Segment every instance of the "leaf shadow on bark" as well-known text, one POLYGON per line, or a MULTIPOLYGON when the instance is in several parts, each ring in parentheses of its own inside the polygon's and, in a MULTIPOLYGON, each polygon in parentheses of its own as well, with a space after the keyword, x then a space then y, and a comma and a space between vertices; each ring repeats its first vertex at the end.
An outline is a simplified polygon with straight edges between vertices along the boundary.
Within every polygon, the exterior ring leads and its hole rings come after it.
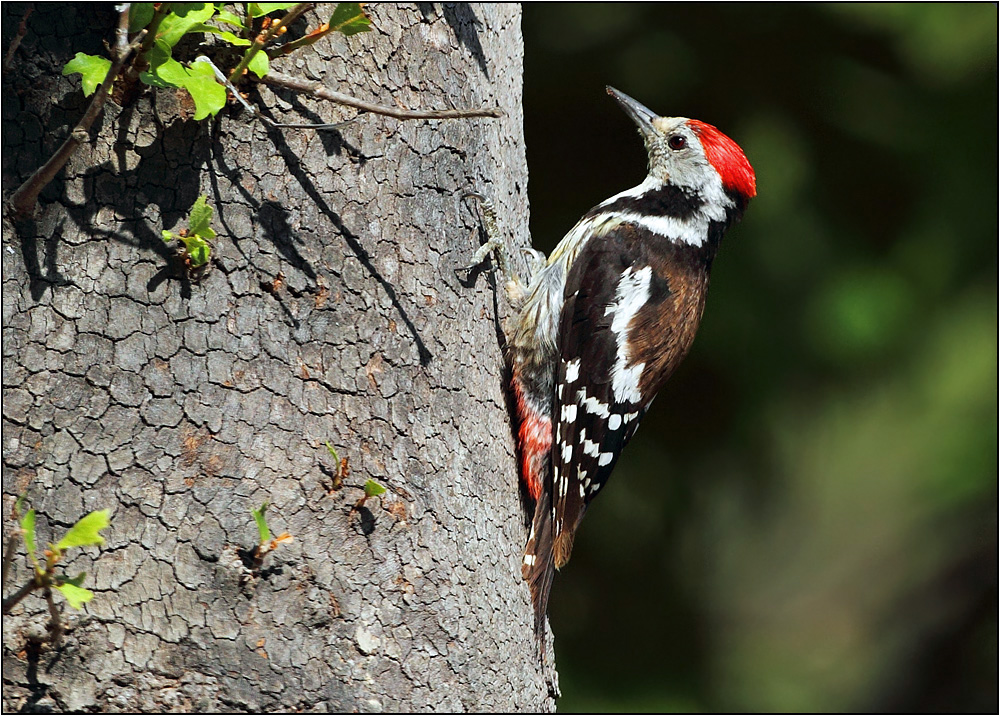
MULTIPOLYGON (((340 216, 327 204, 322 195, 310 178, 298 158, 287 144, 280 129, 268 127, 267 132, 269 137, 290 173, 351 249, 360 263, 381 286, 392 303, 414 340, 421 365, 426 367, 434 357, 427 348, 416 327, 402 305, 393 285, 382 276, 372 261, 372 257, 362 245, 359 236, 353 233, 343 222, 340 216)), ((272 119, 269 110, 262 111, 272 119)))
MULTIPOLYGON (((155 205, 159 210, 161 228, 173 227, 183 220, 198 194, 200 168, 208 158, 208 148, 194 123, 176 122, 159 130, 156 141, 145 147, 137 147, 128 142, 120 129, 115 148, 118 166, 109 161, 89 168, 81 174, 86 193, 83 203, 76 203, 68 197, 66 177, 60 173, 46 189, 54 199, 50 202, 61 206, 79 234, 99 239, 110 239, 156 253, 163 261, 162 269, 148 281, 146 289, 152 293, 165 281, 172 278, 180 282, 182 299, 191 297, 191 282, 180 256, 164 242, 160 231, 141 218, 126 220, 114 229, 102 229, 98 211, 110 207, 120 216, 137 218, 146 206, 155 205), (134 169, 127 169, 124 164, 124 149, 130 149, 140 156, 134 169), (134 186, 142 186, 147 202, 142 206, 136 206, 137 193, 134 186), (186 157, 185 161, 170 165, 168 157, 186 157)), ((32 218, 15 223, 15 230, 21 240, 22 254, 30 280, 29 290, 33 299, 38 302, 47 287, 54 285, 73 285, 58 271, 58 255, 64 221, 44 241, 44 246, 40 248, 38 223, 32 218), (39 260, 39 248, 44 251, 44 260, 39 260)))
MULTIPOLYGON (((364 165, 369 158, 359 149, 346 140, 340 131, 333 129, 317 131, 317 135, 322 144, 327 156, 346 154, 350 161, 359 165, 364 165)), ((324 117, 302 103, 299 93, 275 86, 269 86, 270 91, 292 106, 294 112, 313 123, 318 124, 326 124, 332 121, 324 117)), ((258 87, 253 88, 257 95, 256 106, 263 107, 265 103, 261 100, 258 87)), ((355 118, 363 116, 368 113, 361 111, 355 118)), ((267 111, 268 116, 274 119, 270 111, 267 111)))
MULTIPOLYGON (((455 3, 440 3, 443 7, 441 14, 453 32, 459 44, 466 48, 476 61, 484 75, 489 80, 489 74, 484 49, 479 38, 478 28, 483 25, 468 2, 457 2, 455 3)), ((421 2, 416 4, 426 22, 432 17, 438 15, 438 3, 428 2, 421 2)))
POLYGON ((29 293, 36 303, 41 299, 46 289, 51 287, 73 285, 73 282, 61 275, 58 269, 58 251, 60 239, 65 222, 61 220, 54 231, 49 236, 44 237, 41 252, 45 261, 39 261, 39 238, 36 222, 32 219, 14 222, 14 230, 20 239, 22 257, 29 277, 29 293), (42 266, 44 262, 44 273, 42 266))

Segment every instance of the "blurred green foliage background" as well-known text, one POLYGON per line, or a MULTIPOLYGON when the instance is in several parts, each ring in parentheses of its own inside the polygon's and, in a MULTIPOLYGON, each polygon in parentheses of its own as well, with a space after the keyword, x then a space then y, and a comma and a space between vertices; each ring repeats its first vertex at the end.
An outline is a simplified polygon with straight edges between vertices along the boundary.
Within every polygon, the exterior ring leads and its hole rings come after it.
POLYGON ((691 116, 715 124, 742 145, 757 171, 759 193, 741 225, 729 232, 716 262, 706 314, 694 350, 660 396, 582 527, 571 564, 557 576, 551 609, 565 711, 998 711, 997 438, 998 97, 996 5, 560 4, 525 5, 525 119, 534 243, 548 251, 588 208, 644 177, 645 153, 630 121, 603 91, 609 83, 665 115, 691 116))

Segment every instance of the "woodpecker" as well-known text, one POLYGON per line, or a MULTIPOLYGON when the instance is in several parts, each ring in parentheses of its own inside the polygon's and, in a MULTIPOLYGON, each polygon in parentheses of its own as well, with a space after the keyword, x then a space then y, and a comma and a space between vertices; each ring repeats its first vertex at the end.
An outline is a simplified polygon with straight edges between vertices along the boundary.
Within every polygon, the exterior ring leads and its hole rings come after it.
MULTIPOLYGON (((531 588, 537 632, 542 633, 554 572, 569 561, 576 531, 588 505, 605 485, 619 457, 657 393, 690 349, 704 309, 711 265, 725 230, 740 219, 756 190, 755 173, 741 148, 714 126, 689 118, 660 117, 621 91, 606 88, 635 123, 648 151, 648 176, 639 185, 610 197, 587 212, 534 272, 526 287, 513 276, 506 287, 516 313, 505 329, 517 412, 521 476, 536 505, 521 572, 531 588)), ((477 253, 477 262, 495 249, 502 271, 509 274, 501 243, 494 237, 477 253)), ((485 213, 488 234, 495 230, 495 218, 485 213)))

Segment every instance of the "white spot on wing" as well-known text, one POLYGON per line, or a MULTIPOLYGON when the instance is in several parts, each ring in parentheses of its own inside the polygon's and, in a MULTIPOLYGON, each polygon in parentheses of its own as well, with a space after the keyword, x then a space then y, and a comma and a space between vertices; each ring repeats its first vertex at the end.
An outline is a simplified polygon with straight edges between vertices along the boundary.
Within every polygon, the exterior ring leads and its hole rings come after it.
POLYGON ((604 466, 610 464, 613 458, 613 453, 605 452, 600 454, 599 460, 598 462, 599 466, 604 466))
POLYGON ((585 390, 578 391, 578 400, 580 404, 588 413, 593 414, 606 419, 610 414, 609 406, 593 397, 587 397, 585 390))
POLYGON ((611 430, 618 430, 622 423, 622 417, 618 414, 612 414, 608 421, 608 428, 611 430))
POLYGON ((562 420, 569 423, 576 422, 578 407, 574 404, 562 405, 561 416, 562 420))
POLYGON ((572 444, 562 444, 562 458, 564 463, 569 463, 572 457, 573 448, 572 444))
POLYGON ((581 363, 580 359, 576 359, 566 364, 565 381, 568 385, 574 382, 579 378, 579 374, 581 363))
POLYGON ((588 439, 586 439, 583 444, 583 450, 584 454, 592 456, 597 457, 600 451, 599 448, 599 444, 588 439))

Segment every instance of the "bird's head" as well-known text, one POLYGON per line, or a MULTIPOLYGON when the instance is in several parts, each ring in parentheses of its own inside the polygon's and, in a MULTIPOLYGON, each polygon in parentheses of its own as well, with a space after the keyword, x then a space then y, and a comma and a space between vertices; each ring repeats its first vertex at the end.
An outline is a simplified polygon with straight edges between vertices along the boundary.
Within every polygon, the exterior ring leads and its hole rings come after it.
POLYGON ((647 148, 649 159, 649 177, 661 183, 679 186, 700 195, 710 201, 724 198, 716 195, 724 192, 744 206, 748 200, 756 195, 756 181, 754 171, 741 148, 731 139, 713 126, 697 120, 680 117, 660 117, 631 97, 611 87, 607 87, 608 93, 615 98, 636 124, 647 148))

